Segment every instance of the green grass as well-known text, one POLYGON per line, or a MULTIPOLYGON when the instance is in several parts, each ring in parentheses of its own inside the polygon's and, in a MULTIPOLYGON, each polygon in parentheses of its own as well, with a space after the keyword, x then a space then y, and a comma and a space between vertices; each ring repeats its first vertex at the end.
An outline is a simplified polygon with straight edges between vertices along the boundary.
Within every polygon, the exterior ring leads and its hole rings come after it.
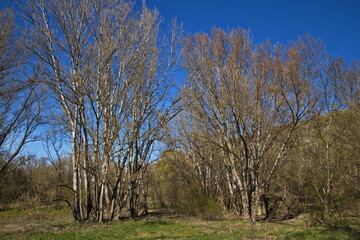
MULTIPOLYGON (((152 217, 140 220, 114 221, 110 223, 101 224, 89 222, 87 223, 77 223, 72 221, 70 213, 66 210, 61 209, 43 208, 37 209, 7 209, 0 212, 0 239, 69 239, 195 239, 266 239, 270 240, 279 239, 312 239, 321 240, 344 239, 360 239, 359 232, 340 229, 331 229, 319 226, 315 227, 309 227, 302 221, 297 220, 276 222, 264 222, 253 224, 246 223, 235 219, 230 219, 219 221, 205 221, 191 217, 184 217, 162 216, 158 218, 152 217)), ((354 219, 355 226, 359 231, 359 219, 354 219)))

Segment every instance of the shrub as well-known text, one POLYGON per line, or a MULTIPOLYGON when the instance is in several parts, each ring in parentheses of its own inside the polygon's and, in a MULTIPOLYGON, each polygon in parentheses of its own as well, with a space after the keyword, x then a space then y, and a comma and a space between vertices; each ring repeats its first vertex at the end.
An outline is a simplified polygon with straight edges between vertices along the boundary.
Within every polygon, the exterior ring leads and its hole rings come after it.
POLYGON ((212 220, 221 218, 222 214, 222 210, 220 204, 208 194, 194 185, 190 185, 182 188, 181 191, 180 209, 187 214, 196 215, 200 217, 205 220, 212 220))

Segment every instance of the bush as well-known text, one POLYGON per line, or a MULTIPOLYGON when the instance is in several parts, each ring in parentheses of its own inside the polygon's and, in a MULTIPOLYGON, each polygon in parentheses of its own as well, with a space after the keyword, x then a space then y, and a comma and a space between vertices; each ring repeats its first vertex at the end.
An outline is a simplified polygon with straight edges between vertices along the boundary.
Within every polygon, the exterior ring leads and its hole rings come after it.
POLYGON ((187 186, 189 187, 184 187, 181 191, 180 209, 187 214, 196 215, 200 217, 205 220, 212 220, 221 218, 222 214, 222 210, 220 205, 217 201, 194 185, 187 186))
POLYGON ((222 214, 222 211, 220 206, 218 202, 214 200, 210 199, 207 199, 203 204, 199 206, 199 215, 205 220, 212 220, 221 218, 222 214))

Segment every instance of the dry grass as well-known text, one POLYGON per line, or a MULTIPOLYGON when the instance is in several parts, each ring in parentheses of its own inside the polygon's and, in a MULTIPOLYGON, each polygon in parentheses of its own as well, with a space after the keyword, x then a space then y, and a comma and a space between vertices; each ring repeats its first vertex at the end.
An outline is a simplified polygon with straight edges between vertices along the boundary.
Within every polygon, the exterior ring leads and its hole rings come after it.
MULTIPOLYGON (((287 221, 267 222, 262 222, 251 224, 241 221, 236 216, 227 216, 226 219, 213 221, 205 221, 195 217, 154 213, 143 219, 135 220, 126 219, 121 221, 115 221, 111 223, 99 224, 91 222, 81 223, 72 221, 71 212, 66 208, 41 207, 29 209, 20 208, 10 209, 2 209, 0 212, 0 239, 248 239, 256 240, 265 239, 269 240, 282 239, 349 239, 360 239, 358 232, 348 232, 337 229, 333 230, 323 227, 310 227, 305 223, 304 219, 295 219, 287 221)), ((355 218, 353 222, 355 227, 359 221, 355 218)))
POLYGON ((74 229, 70 210, 66 208, 56 208, 49 206, 47 206, 28 208, 16 206, 17 207, 13 207, 4 209, 0 209, 0 239, 10 236, 14 238, 20 238, 37 234, 46 231, 61 231, 74 229))

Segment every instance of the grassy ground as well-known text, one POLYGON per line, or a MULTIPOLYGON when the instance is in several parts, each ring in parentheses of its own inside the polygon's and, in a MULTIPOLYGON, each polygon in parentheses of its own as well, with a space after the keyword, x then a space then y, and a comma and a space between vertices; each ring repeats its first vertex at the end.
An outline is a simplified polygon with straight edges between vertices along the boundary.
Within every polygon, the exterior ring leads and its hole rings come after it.
POLYGON ((360 239, 359 230, 360 219, 352 219, 353 226, 349 229, 331 229, 324 227, 308 227, 303 220, 297 219, 288 221, 270 222, 262 222, 254 224, 245 223, 236 219, 231 219, 215 221, 205 221, 192 217, 162 215, 154 216, 139 220, 135 220, 115 221, 111 223, 101 224, 93 223, 89 222, 85 223, 74 223, 68 209, 56 209, 49 207, 40 207, 42 208, 22 209, 0 209, 0 239, 101 239, 258 239, 256 240, 265 239, 271 240, 280 239, 312 239, 316 240, 327 239, 360 239))

